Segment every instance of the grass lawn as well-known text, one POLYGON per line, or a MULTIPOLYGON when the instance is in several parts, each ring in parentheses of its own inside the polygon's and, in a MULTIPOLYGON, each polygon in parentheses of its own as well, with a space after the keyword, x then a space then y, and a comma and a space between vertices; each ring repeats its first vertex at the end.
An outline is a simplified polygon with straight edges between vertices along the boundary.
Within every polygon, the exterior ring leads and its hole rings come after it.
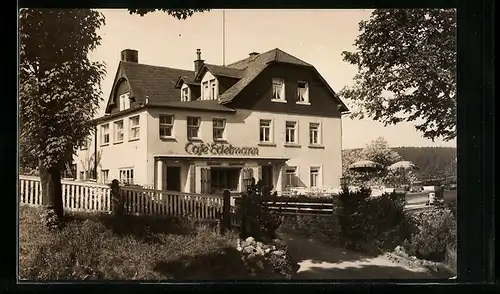
POLYGON ((150 218, 127 216, 119 220, 106 216, 69 216, 66 227, 56 232, 49 231, 41 224, 41 209, 22 206, 20 210, 20 278, 24 280, 78 280, 82 279, 145 280, 226 279, 242 279, 249 278, 248 271, 240 260, 241 254, 235 249, 237 234, 230 232, 221 237, 211 226, 195 224, 188 220, 150 218))

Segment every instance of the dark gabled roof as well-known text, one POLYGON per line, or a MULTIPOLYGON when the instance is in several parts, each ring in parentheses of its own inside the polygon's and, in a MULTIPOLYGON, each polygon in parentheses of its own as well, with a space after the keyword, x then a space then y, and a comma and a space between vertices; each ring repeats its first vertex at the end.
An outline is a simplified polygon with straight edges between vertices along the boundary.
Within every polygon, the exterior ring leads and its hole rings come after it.
POLYGON ((174 88, 180 76, 190 80, 194 79, 194 71, 155 66, 131 62, 125 62, 121 61, 120 64, 129 83, 131 89, 137 101, 144 101, 148 100, 148 104, 150 103, 168 101, 175 101, 179 100, 181 90, 174 88))
POLYGON ((245 75, 245 71, 243 70, 228 67, 210 64, 205 64, 205 67, 215 76, 220 76, 236 78, 241 78, 245 75))
POLYGON ((182 86, 182 84, 186 84, 192 86, 200 86, 200 84, 201 83, 192 81, 192 78, 187 76, 180 76, 177 81, 175 85, 175 88, 180 89, 182 86))
POLYGON ((204 111, 230 112, 235 112, 235 110, 231 108, 219 104, 217 100, 196 100, 194 101, 172 101, 156 102, 152 103, 150 102, 146 105, 149 107, 163 107, 181 109, 194 109, 204 111))

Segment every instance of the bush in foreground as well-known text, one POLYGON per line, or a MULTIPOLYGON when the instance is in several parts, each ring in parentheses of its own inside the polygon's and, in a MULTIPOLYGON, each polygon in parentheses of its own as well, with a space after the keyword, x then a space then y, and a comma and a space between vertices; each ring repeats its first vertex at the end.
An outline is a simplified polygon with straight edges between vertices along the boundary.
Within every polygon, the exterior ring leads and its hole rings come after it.
POLYGON ((223 236, 216 233, 213 229, 206 226, 198 226, 196 230, 188 234, 160 234, 148 233, 156 238, 150 239, 137 238, 133 233, 116 233, 97 220, 73 221, 69 223, 62 229, 53 232, 44 227, 38 209, 28 208, 21 208, 20 219, 20 278, 27 280, 71 280, 112 279, 129 280, 136 279, 157 280, 190 278, 186 276, 179 276, 173 271, 164 270, 160 265, 169 264, 177 264, 176 269, 189 267, 192 260, 201 260, 201 256, 209 256, 212 262, 202 262, 196 267, 199 272, 198 278, 226 278, 226 274, 232 271, 241 275, 245 272, 238 269, 239 263, 229 264, 234 258, 227 259, 227 252, 232 250, 236 252, 235 245, 237 237, 232 231, 223 236), (217 264, 225 264, 228 269, 224 272, 214 270, 217 264))

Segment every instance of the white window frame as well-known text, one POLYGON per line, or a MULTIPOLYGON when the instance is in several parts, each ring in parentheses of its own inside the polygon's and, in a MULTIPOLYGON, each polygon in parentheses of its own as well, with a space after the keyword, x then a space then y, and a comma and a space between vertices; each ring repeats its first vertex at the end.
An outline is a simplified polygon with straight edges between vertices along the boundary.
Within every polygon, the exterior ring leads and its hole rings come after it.
POLYGON ((129 117, 129 137, 128 139, 129 141, 138 140, 140 139, 140 115, 136 115, 136 116, 129 117), (136 125, 132 123, 136 120, 137 120, 137 124, 136 125), (134 137, 134 132, 136 132, 136 133, 134 137))
POLYGON ((299 186, 297 182, 298 178, 298 167, 296 166, 286 166, 285 169, 285 188, 299 187, 297 186, 299 186), (290 185, 288 182, 290 174, 291 176, 292 175, 291 181, 290 185), (293 172, 289 172, 289 171, 293 169, 293 172))
POLYGON ((298 131, 298 121, 287 120, 289 121, 285 121, 285 144, 295 144, 295 145, 299 143, 298 136, 299 132, 298 131), (287 137, 289 137, 288 135, 290 130, 293 130, 293 136, 294 140, 293 141, 289 141, 287 137), (289 122, 294 124, 293 128, 288 127, 289 122))
POLYGON ((310 122, 309 125, 309 145, 312 146, 321 146, 322 142, 322 138, 321 134, 322 132, 322 128, 321 123, 317 122, 310 122), (316 128, 317 134, 317 142, 312 142, 312 137, 313 139, 312 133, 313 129, 312 127, 313 125, 317 125, 317 130, 316 128))
POLYGON ((320 165, 315 165, 317 166, 310 166, 309 171, 309 186, 310 188, 321 187, 322 183, 321 178, 322 169, 320 165), (313 187, 312 175, 314 174, 318 175, 317 176, 315 185, 313 187))
POLYGON ((187 116, 186 122, 187 128, 187 137, 189 140, 194 139, 198 139, 200 138, 200 134, 201 117, 195 116, 187 116), (191 119, 196 119, 197 121, 197 125, 192 124, 191 125, 189 121, 191 117, 191 119), (196 136, 192 136, 191 134, 191 130, 193 130, 196 129, 196 136))
POLYGON ((134 184, 134 168, 132 167, 128 167, 130 168, 120 168, 119 171, 119 182, 123 184, 127 184, 132 185, 134 184))
POLYGON ((130 93, 128 92, 126 93, 124 93, 119 96, 119 111, 122 111, 130 108, 130 93))
POLYGON ((216 79, 213 79, 209 81, 209 95, 211 100, 215 100, 217 96, 216 79))
POLYGON ((206 81, 202 83, 202 90, 201 88, 202 94, 202 100, 208 100, 209 98, 209 94, 210 88, 209 81, 206 81))
POLYGON ((114 138, 113 143, 115 144, 122 143, 124 140, 125 135, 124 132, 124 120, 122 119, 113 122, 113 130, 114 138), (120 123, 121 125, 121 129, 118 129, 117 127, 120 123), (119 134, 121 134, 121 141, 118 137, 119 134))
POLYGON ((109 181, 109 169, 101 169, 101 181, 103 184, 107 184, 109 181))
POLYGON ((226 119, 224 118, 214 117, 212 120, 213 130, 212 134, 213 136, 213 140, 216 141, 222 141, 226 140, 226 119), (215 131, 217 130, 222 130, 222 137, 219 138, 215 136, 215 131), (219 120, 223 122, 223 126, 216 126, 214 122, 218 120, 219 120))
POLYGON ((183 87, 185 88, 181 88, 181 101, 190 101, 190 88, 188 87, 183 87))
POLYGON ((310 105, 309 98, 309 86, 308 82, 304 81, 297 81, 297 104, 310 105), (302 88, 298 86, 302 83, 305 84, 305 88, 304 93, 300 93, 302 92, 301 90, 302 88))
POLYGON ((88 150, 88 149, 91 144, 91 140, 90 138, 86 138, 84 141, 83 145, 81 147, 80 145, 80 150, 88 150))
POLYGON ((271 97, 271 101, 276 102, 286 103, 285 92, 285 82, 284 78, 272 78, 271 97), (279 82, 281 84, 281 88, 277 91, 279 97, 277 98, 274 97, 275 91, 275 84, 276 86, 279 82))
POLYGON ((259 122, 259 142, 262 143, 272 143, 273 141, 273 120, 271 119, 260 119, 259 122), (261 135, 262 129, 268 129, 269 131, 268 140, 262 140, 261 135), (269 122, 269 126, 264 126, 261 124, 265 121, 267 121, 269 122))
POLYGON ((110 124, 108 123, 101 125, 101 146, 105 146, 110 144, 111 139, 110 132, 110 124), (107 134, 107 142, 105 139, 107 134), (106 126, 107 128, 107 129, 105 128, 106 126))
POLYGON ((175 117, 173 114, 163 113, 164 114, 159 114, 159 137, 162 138, 174 138, 174 131, 175 117), (170 129, 170 136, 164 135, 162 135, 162 128, 165 129, 171 128, 170 129), (170 117, 171 119, 171 123, 162 123, 162 117, 170 117))

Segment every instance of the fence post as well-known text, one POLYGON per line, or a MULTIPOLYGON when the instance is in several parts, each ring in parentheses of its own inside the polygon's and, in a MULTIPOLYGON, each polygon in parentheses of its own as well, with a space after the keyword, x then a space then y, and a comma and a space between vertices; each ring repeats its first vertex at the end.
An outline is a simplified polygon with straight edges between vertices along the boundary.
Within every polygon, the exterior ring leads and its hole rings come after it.
POLYGON ((123 209, 124 211, 123 202, 123 198, 121 194, 121 191, 118 180, 114 179, 111 183, 110 186, 111 190, 112 206, 112 212, 113 216, 119 216, 123 215, 123 209))
POLYGON ((226 230, 230 228, 231 224, 231 209, 230 204, 231 206, 230 199, 230 193, 228 190, 224 190, 223 193, 223 208, 222 215, 221 230, 221 234, 224 234, 226 230))

